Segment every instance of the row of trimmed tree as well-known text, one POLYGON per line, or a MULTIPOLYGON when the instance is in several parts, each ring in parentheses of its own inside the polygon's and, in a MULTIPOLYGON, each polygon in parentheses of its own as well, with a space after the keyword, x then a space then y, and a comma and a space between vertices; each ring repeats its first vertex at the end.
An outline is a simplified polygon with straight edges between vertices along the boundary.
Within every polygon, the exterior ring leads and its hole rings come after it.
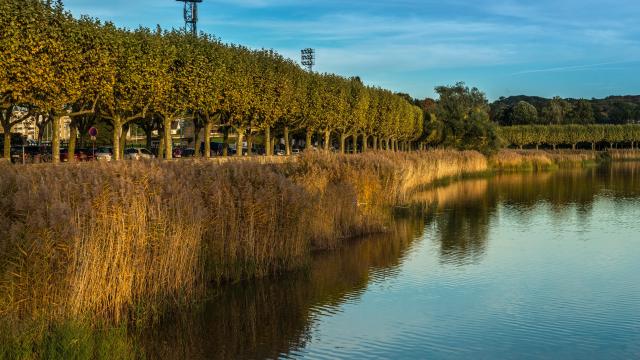
POLYGON ((591 147, 594 151, 598 143, 606 143, 610 148, 618 144, 628 144, 634 149, 640 142, 640 125, 636 124, 628 124, 626 125, 528 125, 500 127, 499 130, 500 137, 507 143, 522 149, 524 146, 535 146, 548 145, 553 147, 553 149, 560 145, 570 145, 574 150, 579 143, 586 143, 591 144, 591 147))
MULTIPOLYGON (((224 132, 235 131, 240 145, 246 136, 249 142, 256 133, 262 133, 268 153, 272 151, 273 131, 283 135, 288 148, 290 134, 303 132, 309 145, 314 134, 321 134, 325 148, 329 148, 337 134, 342 152, 349 137, 365 151, 368 147, 390 149, 407 148, 423 134, 423 111, 390 91, 363 85, 359 78, 346 78, 331 74, 308 73, 293 62, 270 50, 252 50, 241 46, 225 44, 209 35, 193 36, 182 31, 140 28, 134 31, 124 30, 88 17, 74 18, 64 10, 62 3, 38 0, 3 0, 0 5, 0 123, 6 135, 27 114, 52 123, 52 159, 58 162, 60 149, 60 119, 71 117, 72 138, 68 147, 72 153, 79 121, 89 114, 109 123, 113 128, 114 159, 121 159, 119 148, 124 127, 136 121, 145 130, 157 130, 162 137, 161 150, 168 160, 172 155, 171 124, 180 119, 193 121, 197 131, 204 130, 204 156, 209 156, 210 133, 217 126, 224 132)), ((5 157, 10 156, 10 134, 5 139, 5 157)))

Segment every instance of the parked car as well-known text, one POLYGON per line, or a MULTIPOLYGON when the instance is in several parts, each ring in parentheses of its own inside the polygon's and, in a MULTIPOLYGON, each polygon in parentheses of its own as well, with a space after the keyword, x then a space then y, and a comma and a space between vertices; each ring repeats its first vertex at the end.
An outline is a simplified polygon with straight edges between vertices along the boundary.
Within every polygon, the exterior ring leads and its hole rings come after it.
POLYGON ((277 150, 275 154, 278 156, 285 156, 286 154, 285 150, 280 149, 278 150, 277 150))
POLYGON ((11 159, 13 163, 32 163, 51 162, 51 149, 47 147, 35 145, 31 145, 29 146, 17 146, 12 148, 11 155, 11 159))
POLYGON ((124 159, 127 160, 134 160, 149 159, 153 159, 156 157, 149 150, 142 148, 129 148, 124 151, 124 159))
MULTIPOLYGON (((77 162, 92 161, 94 158, 93 153, 91 149, 76 148, 74 152, 74 160, 77 162)), ((69 162, 69 153, 67 148, 63 148, 60 152, 60 158, 61 162, 69 162)))
POLYGON ((113 149, 110 147, 101 147, 97 149, 96 150, 95 155, 95 159, 98 161, 104 161, 108 162, 112 161, 113 157, 113 149))
POLYGON ((189 148, 187 149, 183 149, 181 155, 181 157, 185 158, 188 157, 194 157, 195 155, 195 149, 189 148))
POLYGON ((174 148, 172 153, 172 157, 175 158, 181 158, 184 150, 181 148, 174 148))
POLYGON ((301 154, 301 150, 297 148, 293 148, 295 149, 292 149, 292 155, 296 156, 301 154))

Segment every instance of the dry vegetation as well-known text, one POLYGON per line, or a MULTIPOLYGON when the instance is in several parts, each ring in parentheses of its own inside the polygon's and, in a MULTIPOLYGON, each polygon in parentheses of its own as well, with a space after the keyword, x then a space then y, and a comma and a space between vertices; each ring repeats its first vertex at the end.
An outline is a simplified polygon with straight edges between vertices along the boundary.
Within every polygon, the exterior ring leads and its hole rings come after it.
POLYGON ((180 304, 200 299, 209 284, 258 277, 306 266, 312 251, 338 248, 345 239, 363 234, 384 231, 392 216, 391 207, 410 204, 415 198, 423 198, 425 186, 440 180, 496 169, 543 169, 595 161, 597 155, 590 152, 501 151, 489 159, 477 152, 432 151, 408 153, 374 152, 352 156, 310 152, 292 161, 276 158, 259 158, 255 161, 207 161, 90 163, 64 166, 40 165, 17 167, 0 165, 0 316, 14 322, 26 320, 64 320, 70 318, 88 318, 95 322, 116 322, 148 319, 180 304))
POLYGON ((589 164, 594 164, 600 160, 601 154, 596 152, 588 151, 561 150, 555 151, 521 150, 501 150, 489 158, 490 164, 492 169, 504 171, 514 170, 517 171, 534 171, 549 170, 561 167, 578 167, 589 164))
POLYGON ((375 153, 347 156, 319 153, 302 156, 297 161, 262 163, 247 161, 224 163, 202 161, 97 163, 66 166, 0 167, 0 310, 3 316, 24 319, 64 319, 68 317, 113 321, 144 319, 162 312, 165 307, 197 298, 206 284, 261 276, 304 266, 312 250, 337 248, 345 238, 383 230, 390 218, 389 208, 407 200, 418 187, 438 179, 487 170, 487 161, 481 154, 440 151, 425 153, 375 153))
POLYGON ((607 151, 607 152, 611 159, 615 161, 635 161, 640 160, 640 150, 636 149, 611 149, 607 151))

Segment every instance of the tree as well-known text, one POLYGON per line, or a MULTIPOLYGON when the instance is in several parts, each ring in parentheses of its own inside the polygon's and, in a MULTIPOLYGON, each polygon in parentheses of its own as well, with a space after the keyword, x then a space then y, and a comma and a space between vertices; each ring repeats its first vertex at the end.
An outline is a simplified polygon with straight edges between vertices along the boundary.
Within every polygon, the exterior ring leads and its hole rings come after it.
POLYGON ((192 73, 189 64, 184 60, 187 55, 178 50, 185 38, 179 32, 164 33, 158 27, 153 33, 145 29, 140 29, 137 33, 141 36, 144 48, 148 51, 145 55, 150 78, 146 80, 150 86, 151 98, 151 108, 162 121, 164 152, 164 158, 168 160, 172 159, 173 153, 173 144, 171 131, 173 122, 187 113, 188 107, 188 97, 185 95, 189 90, 192 73))
POLYGON ((443 122, 443 142, 445 146, 461 149, 473 149, 485 151, 491 151, 500 146, 495 124, 490 120, 488 103, 484 94, 476 88, 469 88, 463 83, 457 83, 456 85, 436 87, 436 91, 440 96, 436 110, 437 119, 443 122))
POLYGON ((595 122, 595 117, 592 105, 591 105, 587 99, 579 99, 569 114, 569 122, 573 124, 591 124, 595 122))
POLYGON ((145 37, 149 37, 148 31, 140 29, 134 33, 130 33, 118 30, 111 26, 104 29, 109 38, 110 48, 106 53, 111 60, 110 65, 106 71, 109 81, 109 85, 101 98, 99 109, 100 116, 111 123, 113 127, 112 139, 114 160, 120 160, 122 156, 119 145, 123 132, 123 126, 131 122, 140 120, 145 117, 151 103, 152 95, 152 78, 153 74, 147 64, 149 47, 145 44, 145 37))
POLYGON ((550 124, 554 124, 558 125, 564 123, 568 113, 571 111, 571 105, 566 101, 556 96, 549 103, 543 110, 543 118, 550 124))
POLYGON ((538 119, 538 114, 537 110, 534 106, 529 103, 525 101, 519 101, 513 108, 511 115, 513 124, 521 124, 526 125, 535 124, 538 119))
MULTIPOLYGON (((85 83, 89 70, 87 61, 92 54, 84 54, 85 38, 79 31, 70 15, 63 10, 62 3, 58 1, 53 6, 37 1, 29 1, 21 2, 11 1, 3 5, 1 20, 2 36, 0 40, 2 70, 0 77, 0 93, 2 97, 2 110, 6 114, 17 105, 26 105, 37 114, 46 114, 52 121, 52 162, 59 163, 60 143, 60 119, 64 116, 74 117, 93 111, 96 99, 92 99, 90 107, 86 107, 86 99, 95 95, 95 88, 85 83)), ((11 128, 10 123, 5 122, 4 126, 11 128)))

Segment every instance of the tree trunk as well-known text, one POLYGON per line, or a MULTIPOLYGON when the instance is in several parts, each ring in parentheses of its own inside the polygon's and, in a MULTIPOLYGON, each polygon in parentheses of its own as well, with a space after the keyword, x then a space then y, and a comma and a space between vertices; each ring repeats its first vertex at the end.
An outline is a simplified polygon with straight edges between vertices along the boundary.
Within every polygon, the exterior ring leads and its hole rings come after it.
POLYGON ((558 145, 554 144, 553 143, 552 147, 554 151, 556 150, 556 146, 558 145))
POLYGON ((173 153, 173 148, 171 130, 171 126, 172 120, 171 118, 167 116, 168 117, 164 117, 164 131, 165 153, 165 157, 163 157, 167 160, 171 160, 173 156, 172 151, 173 153))
POLYGON ((362 151, 363 153, 368 151, 368 140, 369 136, 367 134, 363 134, 362 137, 362 142, 363 146, 362 147, 362 151))
POLYGON ((325 130, 324 135, 324 149, 325 151, 329 151, 330 150, 331 142, 331 131, 329 130, 325 130))
POLYGON ((271 128, 272 127, 268 126, 265 129, 264 139, 265 155, 267 156, 271 156, 272 154, 271 135, 271 128))
POLYGON ((376 151, 378 150, 378 138, 379 137, 375 136, 373 138, 373 150, 376 151))
POLYGON ((223 150, 222 155, 223 157, 227 157, 228 156, 229 142, 229 130, 228 126, 224 126, 226 127, 223 127, 223 150))
POLYGON ((289 127, 287 126, 284 127, 284 132, 285 150, 287 156, 290 156, 291 154, 291 147, 289 133, 289 127))
POLYGON ((576 150, 576 144, 572 144, 572 150, 576 150))
POLYGON ((69 163, 73 163, 75 160, 75 152, 77 136, 77 126, 73 120, 70 124, 70 136, 68 146, 68 154, 67 158, 69 163))
POLYGON ((193 139, 194 143, 194 154, 195 158, 200 157, 200 134, 202 129, 200 126, 196 125, 197 123, 198 122, 194 121, 194 135, 193 139))
POLYGON ((52 122, 52 155, 51 153, 52 159, 52 163, 57 164, 60 162, 60 122, 61 116, 54 115, 52 122))
POLYGON ((144 130, 145 130, 146 144, 146 148, 149 150, 151 150, 152 146, 152 135, 153 129, 150 127, 145 127, 144 130))
POLYGON ((243 155, 243 147, 244 133, 245 129, 238 129, 237 132, 236 151, 236 156, 238 157, 242 157, 243 155))
POLYGON ((355 155, 358 151, 358 136, 355 134, 352 135, 352 140, 353 152, 355 155))
POLYGON ((122 124, 120 120, 116 118, 112 119, 113 130, 112 139, 113 159, 111 160, 117 161, 122 158, 119 145, 122 134, 122 124))
POLYGON ((3 158, 6 159, 10 159, 11 157, 10 150, 11 152, 11 134, 10 130, 3 126, 4 134, 4 141, 3 158))
POLYGON ((253 155, 252 151, 253 143, 253 135, 251 130, 247 136, 247 156, 251 156, 253 155))
POLYGON ((345 154, 345 145, 347 136, 343 133, 340 136, 340 152, 341 154, 345 154))
POLYGON ((207 117, 207 121, 205 125, 204 136, 204 157, 208 160, 211 156, 211 144, 210 140, 211 136, 212 123, 207 117))
POLYGON ((309 150, 313 147, 312 142, 313 131, 309 129, 308 128, 306 132, 305 145, 305 150, 309 150))
POLYGON ((596 147, 596 143, 594 142, 591 143, 592 147, 592 151, 594 151, 595 153, 596 147))
POLYGON ((128 123, 122 126, 122 132, 120 137, 120 141, 119 148, 120 154, 124 154, 124 151, 126 146, 127 134, 129 130, 129 125, 128 123))
POLYGON ((159 129, 158 131, 159 135, 159 139, 158 152, 157 158, 160 159, 164 157, 165 148, 164 133, 165 133, 164 129, 159 129))

